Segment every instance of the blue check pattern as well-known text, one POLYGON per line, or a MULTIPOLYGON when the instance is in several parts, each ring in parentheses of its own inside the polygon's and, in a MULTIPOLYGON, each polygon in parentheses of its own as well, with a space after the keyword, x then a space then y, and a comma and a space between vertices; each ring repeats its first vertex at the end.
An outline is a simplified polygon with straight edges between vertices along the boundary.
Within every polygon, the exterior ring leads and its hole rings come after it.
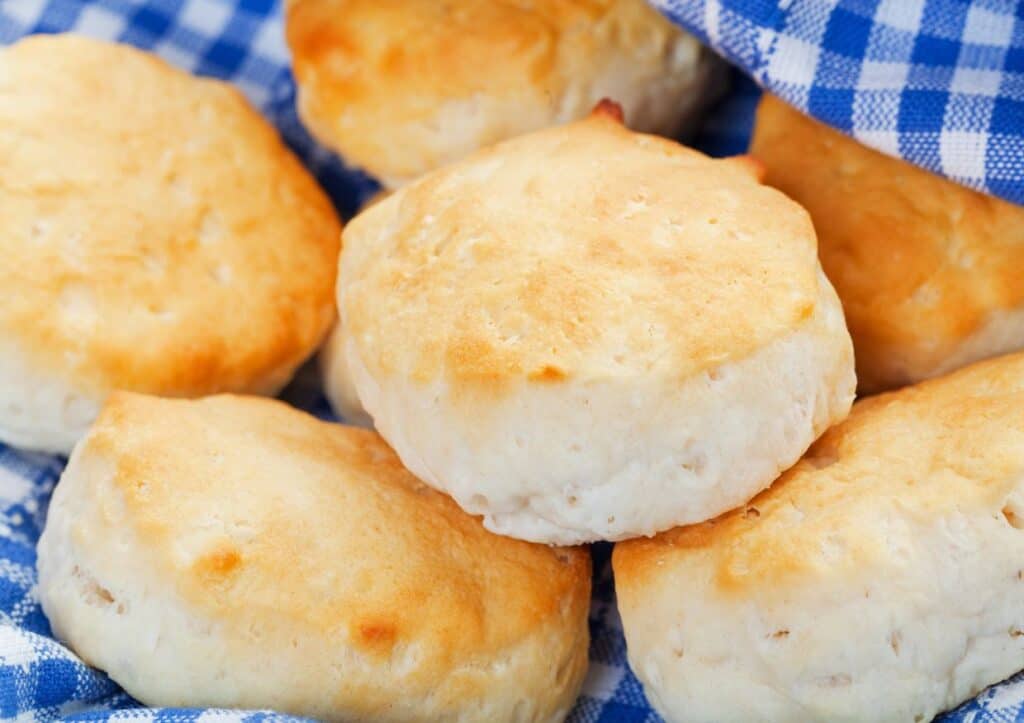
MULTIPOLYGON (((239 86, 266 115, 319 178, 346 217, 375 188, 371 180, 343 166, 332 155, 317 147, 301 126, 294 110, 294 86, 289 71, 277 0, 0 0, 0 46, 29 33, 71 31, 126 42, 156 52, 181 68, 227 80, 239 86)), ((48 500, 62 470, 64 459, 26 453, 0 445, 0 720, 145 720, 174 722, 294 721, 298 719, 262 712, 145 708, 54 640, 35 593, 35 545, 44 523, 48 500)), ((569 717, 573 723, 656 722, 660 720, 647 703, 640 685, 628 668, 609 562, 610 545, 594 546, 594 593, 590 619, 592 637, 590 667, 583 694, 569 717)), ((884 33, 902 28, 907 22, 878 23, 888 15, 867 12, 879 3, 843 3, 843 15, 831 15, 817 38, 829 38, 830 50, 820 52, 809 83, 794 67, 782 66, 790 94, 830 120, 841 119, 841 108, 854 102, 836 93, 846 61, 866 32, 876 55, 885 44, 884 33), (850 30, 828 30, 835 18, 854 17, 850 30)), ((744 67, 755 69, 759 81, 775 61, 759 44, 756 28, 775 27, 773 4, 758 0, 716 3, 693 0, 684 12, 682 2, 664 2, 744 67), (710 25, 694 21, 714 5, 722 20, 710 25), (724 17, 748 18, 742 29, 724 17)), ((693 142, 712 155, 729 155, 745 150, 759 91, 754 82, 734 71, 732 92, 717 106, 693 142)), ((1024 676, 990 689, 942 720, 946 721, 1024 721, 1024 676)), ((981 21, 1000 9, 991 2, 980 2, 982 15, 962 3, 954 3, 964 17, 955 40, 936 30, 915 53, 928 58, 933 45, 950 58, 966 53, 975 65, 998 62, 983 42, 976 51, 963 51, 965 40, 977 37, 981 21)), ((308 368, 284 394, 289 401, 324 418, 331 414, 308 368)), ((809 36, 822 23, 818 14, 793 10, 784 22, 809 36)), ((940 86, 938 70, 930 82, 924 64, 913 76, 924 85, 940 86)), ((882 117, 857 115, 861 127, 882 128, 882 117)), ((1018 150, 1016 164, 1004 164, 1000 177, 1007 181, 1023 162, 1018 150)), ((1015 19, 1010 26, 1000 25, 1000 34, 1020 39, 1020 25, 1015 19)), ((928 27, 952 27, 950 20, 933 19, 928 27)), ((914 116, 904 122, 921 125, 934 119, 914 116)), ((989 118, 1004 118, 993 100, 989 118)), ((915 0, 896 0, 888 5, 916 5, 915 0)), ((1000 63, 1021 62, 1004 54, 1000 63)), ((889 98, 884 89, 876 89, 878 99, 889 98)), ((945 3, 928 2, 933 11, 945 3)))
POLYGON ((1024 3, 1017 0, 670 0, 653 0, 667 15, 689 29, 771 91, 814 116, 876 148, 968 186, 1024 205, 1024 3))

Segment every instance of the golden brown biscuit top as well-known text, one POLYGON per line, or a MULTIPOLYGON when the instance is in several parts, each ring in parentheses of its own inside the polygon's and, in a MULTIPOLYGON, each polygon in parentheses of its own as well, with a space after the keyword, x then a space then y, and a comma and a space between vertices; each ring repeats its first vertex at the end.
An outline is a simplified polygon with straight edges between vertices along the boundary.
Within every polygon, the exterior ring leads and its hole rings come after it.
MULTIPOLYGON (((288 3, 286 32, 300 89, 299 110, 315 135, 356 163, 381 176, 387 186, 399 185, 480 147, 580 115, 579 107, 595 100, 593 87, 627 83, 636 89, 674 83, 667 75, 688 73, 685 57, 697 63, 696 43, 681 42, 685 34, 642 0, 409 0, 293 0, 288 3)), ((648 118, 650 99, 630 106, 637 120, 648 118)))
POLYGON ((805 206, 816 222, 823 267, 839 293, 858 352, 858 375, 864 388, 875 389, 904 381, 885 368, 895 349, 909 355, 909 364, 923 368, 939 364, 995 310, 1016 308, 1024 304, 1024 208, 969 189, 871 149, 793 109, 777 98, 766 95, 759 108, 751 152, 768 166, 767 181, 805 206))
POLYGON ((670 141, 630 132, 605 114, 596 113, 586 120, 511 140, 427 176, 356 217, 346 229, 339 281, 342 315, 363 363, 377 376, 400 373, 422 383, 442 376, 475 389, 495 389, 512 380, 555 383, 576 377, 633 378, 643 375, 679 379, 745 356, 802 325, 813 314, 819 295, 815 236, 806 212, 781 194, 758 183, 747 163, 713 160, 670 141))
MULTIPOLYGON (((677 528, 650 539, 632 540, 615 546, 614 561, 618 585, 637 592, 661 578, 661 570, 689 570, 725 596, 782 596, 806 580, 846 580, 877 573, 888 564, 906 564, 906 556, 891 546, 917 524, 926 529, 948 515, 984 509, 998 511, 1024 474, 1024 355, 1013 355, 978 364, 946 377, 856 403, 850 417, 824 435, 798 463, 746 506, 703 524, 677 528)), ((1024 523, 1021 511, 1008 508, 1002 512, 1015 527, 1024 523)))
POLYGON ((109 509, 132 528, 159 577, 177 582, 178 592, 205 619, 233 627, 225 640, 246 640, 271 625, 299 635, 318 634, 337 638, 377 663, 414 645, 423 671, 493 662, 493 653, 515 645, 549 624, 559 631, 581 619, 589 598, 589 555, 582 548, 558 549, 493 535, 446 496, 417 481, 376 433, 323 422, 271 399, 223 396, 189 402, 115 393, 77 454, 87 464, 110 465, 118 498, 109 501, 109 509))
MULTIPOLYGON (((654 36, 665 42, 681 32, 641 0, 460 0, 451 3, 432 0, 290 0, 287 9, 287 36, 294 58, 296 76, 300 82, 324 82, 341 113, 346 105, 366 104, 406 120, 434 116, 438 97, 458 98, 499 90, 521 93, 524 85, 539 86, 556 95, 571 77, 562 71, 590 72, 586 62, 599 66, 601 49, 609 43, 651 42, 654 36), (586 32, 600 20, 609 18, 615 21, 602 26, 603 37, 586 32), (571 34, 574 41, 562 47, 562 35, 571 34)), ((325 112, 331 118, 339 113, 325 112)))
POLYGON ((81 386, 118 387, 174 394, 257 387, 309 353, 330 324, 334 269, 341 227, 327 198, 270 127, 235 90, 220 82, 194 78, 139 50, 73 36, 35 36, 0 51, 0 256, 0 284, 5 294, 0 310, 0 333, 15 341, 35 363, 74 377, 81 386))

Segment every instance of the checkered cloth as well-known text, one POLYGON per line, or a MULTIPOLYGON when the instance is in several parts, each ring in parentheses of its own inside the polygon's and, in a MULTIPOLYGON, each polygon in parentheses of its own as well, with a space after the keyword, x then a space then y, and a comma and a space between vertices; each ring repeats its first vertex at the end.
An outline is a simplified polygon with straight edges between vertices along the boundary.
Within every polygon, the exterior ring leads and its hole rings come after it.
POLYGON ((850 134, 866 144, 972 187, 1024 205, 1024 3, 1016 0, 696 0, 652 0, 662 10, 755 78, 762 86, 814 116, 850 134))
MULTIPOLYGON (((313 170, 347 216, 373 187, 370 180, 345 168, 311 141, 300 125, 294 111, 294 87, 288 70, 279 8, 275 0, 93 0, 0 0, 0 44, 7 44, 28 33, 72 30, 98 37, 121 40, 156 52, 176 65, 198 73, 216 76, 237 84, 260 107, 313 170)), ((266 713, 142 708, 100 672, 89 668, 53 639, 35 594, 35 545, 44 521, 47 501, 64 465, 63 459, 20 452, 0 445, 0 719, 49 720, 59 718, 80 720, 149 719, 165 721, 266 721, 295 719, 266 713)), ((615 606, 608 545, 595 545, 594 597, 590 617, 592 637, 590 670, 582 696, 569 719, 575 723, 618 721, 658 721, 626 663, 624 640, 615 606)), ((695 143, 714 155, 729 155, 745 148, 757 95, 756 86, 736 72, 733 92, 714 110, 695 143)), ((1024 677, 995 687, 943 719, 949 721, 995 721, 1024 720, 1024 677)), ((311 376, 305 374, 285 392, 288 400, 325 418, 331 415, 311 376)), ((718 45, 728 44, 729 33, 718 30, 710 34, 718 45)), ((899 0, 896 4, 918 5, 912 0, 899 0)))

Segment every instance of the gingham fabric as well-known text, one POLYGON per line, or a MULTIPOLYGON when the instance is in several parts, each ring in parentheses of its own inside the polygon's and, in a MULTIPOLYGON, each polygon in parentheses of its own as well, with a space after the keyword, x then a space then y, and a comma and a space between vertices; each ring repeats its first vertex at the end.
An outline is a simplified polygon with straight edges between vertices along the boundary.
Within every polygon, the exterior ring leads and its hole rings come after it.
POLYGON ((1013 0, 717 0, 654 0, 654 4, 747 72, 764 87, 812 115, 856 137, 863 143, 977 189, 1024 205, 1024 2, 1013 0))
MULTIPOLYGON (((294 88, 288 71, 279 8, 274 0, 189 0, 185 2, 170 0, 0 0, 0 44, 7 44, 28 33, 72 30, 98 37, 120 40, 154 51, 180 67, 235 82, 261 108, 320 178, 346 216, 373 187, 367 179, 346 169, 323 150, 317 149, 300 125, 294 111, 294 88)), ((47 501, 64 465, 62 459, 20 452, 0 445, 0 719, 45 720, 64 718, 73 720, 266 721, 297 719, 267 713, 143 708, 101 673, 88 667, 53 639, 35 594, 34 546, 44 523, 47 501)), ((625 646, 615 606, 608 545, 594 546, 595 570, 591 625, 590 670, 583 693, 569 719, 574 723, 658 721, 626 663, 625 646)), ((735 73, 733 91, 710 116, 695 143, 715 155, 727 155, 744 150, 758 93, 754 84, 735 73)), ((950 721, 1024 721, 1024 681, 1023 677, 991 689, 942 720, 950 721)), ((286 399, 323 417, 331 415, 308 370, 286 391, 286 399)))

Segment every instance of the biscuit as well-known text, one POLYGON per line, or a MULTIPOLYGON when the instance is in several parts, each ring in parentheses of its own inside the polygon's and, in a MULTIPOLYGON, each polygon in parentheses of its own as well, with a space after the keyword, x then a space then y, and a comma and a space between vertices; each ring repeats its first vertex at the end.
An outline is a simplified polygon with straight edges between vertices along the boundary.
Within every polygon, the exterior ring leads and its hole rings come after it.
POLYGON ((337 287, 349 370, 361 403, 409 469, 504 535, 557 544, 648 535, 681 523, 705 520, 746 501, 793 464, 821 432, 848 413, 855 385, 852 350, 838 300, 819 266, 811 221, 799 206, 756 180, 756 163, 713 160, 670 141, 629 131, 603 111, 585 120, 513 139, 422 178, 354 218, 345 230, 337 287))
POLYGON ((767 166, 767 181, 806 207, 817 225, 822 264, 842 300, 855 348, 858 377, 862 392, 880 391, 944 374, 971 362, 1024 347, 1024 208, 977 192, 872 149, 796 111, 774 97, 765 96, 758 111, 751 152, 767 166))
POLYGON ((341 326, 336 324, 321 350, 319 358, 323 390, 334 412, 347 423, 367 428, 374 426, 372 420, 363 408, 360 401, 349 371, 346 353, 346 345, 341 326))
POLYGON ((632 668, 643 683, 649 699, 667 721, 928 721, 1024 666, 1024 387, 1024 356, 1016 355, 977 364, 953 375, 859 402, 847 420, 824 435, 796 466, 746 506, 711 522, 673 530, 649 539, 619 544, 612 553, 616 590, 632 668))
POLYGON ((271 128, 230 85, 194 78, 141 51, 78 36, 31 36, 0 52, 0 285, 0 442, 65 454, 81 436, 112 389, 125 389, 171 396, 195 396, 219 391, 276 392, 321 342, 334 318, 334 281, 341 226, 328 199, 271 128))
POLYGON ((446 497, 414 479, 376 433, 323 422, 273 399, 221 396, 191 402, 116 392, 74 454, 56 489, 38 549, 39 595, 54 632, 88 663, 102 669, 139 701, 156 706, 267 708, 318 719, 376 721, 559 721, 573 704, 587 666, 590 565, 586 550, 550 548, 495 536, 446 497))
POLYGON ((625 106, 628 123, 641 130, 673 135, 695 115, 716 75, 713 55, 641 0, 459 0, 441 3, 434 0, 291 0, 287 7, 287 38, 292 52, 302 118, 319 140, 393 188, 435 168, 460 158, 477 149, 529 131, 582 118, 601 97, 613 97, 625 106))

